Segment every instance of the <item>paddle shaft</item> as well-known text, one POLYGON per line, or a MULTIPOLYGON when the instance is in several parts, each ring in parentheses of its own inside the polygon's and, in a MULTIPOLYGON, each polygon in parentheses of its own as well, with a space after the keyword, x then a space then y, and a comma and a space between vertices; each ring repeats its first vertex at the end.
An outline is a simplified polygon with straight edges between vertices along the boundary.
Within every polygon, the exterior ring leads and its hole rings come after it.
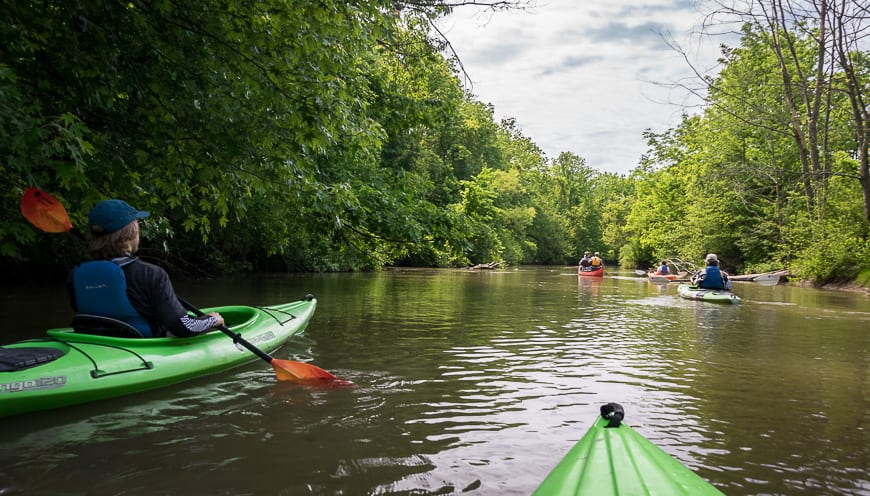
POLYGON ((232 337, 234 342, 241 344, 250 351, 268 363, 272 363, 273 359, 274 358, 247 341, 238 334, 232 331, 224 325, 219 325, 218 329, 228 336, 232 337))
MULTIPOLYGON (((330 373, 313 365, 301 362, 274 358, 247 341, 224 325, 219 325, 218 329, 233 339, 234 343, 240 343, 251 352, 268 363, 272 366, 279 380, 288 381, 325 381, 329 382, 337 381, 336 377, 330 373)), ((183 299, 176 296, 182 305, 199 316, 205 316, 204 312, 183 299)), ((346 381, 342 384, 352 384, 346 381)))
MULTIPOLYGON (((239 343, 247 349, 268 363, 272 364, 273 357, 258 348, 246 340, 239 334, 234 332, 224 325, 220 325, 216 327, 222 332, 233 339, 234 343, 239 343)), ((180 297, 177 296, 178 300, 182 303, 183 306, 198 316, 205 316, 206 314, 196 307, 180 297)))

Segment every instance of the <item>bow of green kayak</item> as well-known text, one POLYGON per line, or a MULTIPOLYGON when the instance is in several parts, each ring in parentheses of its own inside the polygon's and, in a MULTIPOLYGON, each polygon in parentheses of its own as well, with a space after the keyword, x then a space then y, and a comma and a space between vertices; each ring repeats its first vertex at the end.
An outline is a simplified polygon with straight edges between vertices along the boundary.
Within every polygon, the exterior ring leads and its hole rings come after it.
POLYGON ((712 302, 716 303, 737 304, 742 300, 739 297, 730 291, 724 290, 705 289, 694 287, 688 284, 680 284, 677 289, 679 296, 685 299, 712 302))
POLYGON ((724 495, 719 490, 624 423, 618 422, 618 426, 608 427, 611 421, 600 415, 592 426, 580 440, 564 457, 535 491, 536 496, 588 495, 603 496, 629 495, 633 496, 654 495, 670 496, 689 495, 697 496, 724 495))

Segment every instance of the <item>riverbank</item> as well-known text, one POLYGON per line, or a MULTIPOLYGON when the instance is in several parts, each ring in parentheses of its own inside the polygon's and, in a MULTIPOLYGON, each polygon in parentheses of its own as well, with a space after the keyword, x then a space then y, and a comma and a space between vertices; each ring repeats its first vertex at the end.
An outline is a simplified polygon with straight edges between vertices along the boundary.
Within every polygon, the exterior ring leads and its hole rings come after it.
POLYGON ((809 280, 787 280, 791 275, 790 271, 785 269, 763 273, 755 273, 729 276, 732 281, 753 281, 762 276, 779 276, 781 283, 802 287, 813 288, 837 291, 842 291, 862 293, 870 297, 870 274, 864 273, 860 274, 855 280, 841 281, 837 281, 819 284, 809 280))
POLYGON ((800 282, 791 283, 800 287, 815 287, 820 289, 863 293, 867 296, 870 296, 870 287, 865 286, 860 284, 856 281, 846 282, 838 282, 828 283, 820 285, 816 285, 808 281, 800 281, 800 282))
POLYGON ((870 297, 870 270, 864 270, 853 279, 834 281, 821 284, 816 284, 811 281, 795 281, 795 285, 802 287, 814 287, 822 289, 862 293, 870 297))

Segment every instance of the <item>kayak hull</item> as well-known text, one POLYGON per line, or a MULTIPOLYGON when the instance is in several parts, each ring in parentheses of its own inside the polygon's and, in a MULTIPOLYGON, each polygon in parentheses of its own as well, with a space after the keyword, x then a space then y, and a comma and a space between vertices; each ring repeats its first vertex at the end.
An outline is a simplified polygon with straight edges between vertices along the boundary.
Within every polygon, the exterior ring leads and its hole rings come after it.
POLYGON ((677 276, 674 274, 665 274, 647 273, 648 277, 651 281, 656 282, 661 282, 662 280, 669 281, 673 281, 677 279, 677 276))
MULTIPOLYGON (((218 331, 187 338, 127 338, 100 336, 76 333, 70 328, 47 330, 47 338, 20 342, 0 347, 0 351, 14 352, 36 347, 63 354, 58 359, 24 369, 0 372, 0 416, 13 415, 74 405, 158 388, 231 368, 256 359, 254 354, 233 342, 232 338, 218 331)), ((224 306, 204 310, 221 312, 229 328, 268 354, 282 346, 288 338, 305 330, 316 308, 317 299, 312 298, 268 307, 224 306)))
POLYGON ((585 277, 603 277, 605 268, 601 267, 602 268, 591 270, 582 270, 578 267, 578 276, 585 277))
POLYGON ((622 495, 658 495, 677 496, 682 495, 705 496, 711 495, 723 496, 721 492, 687 467, 622 422, 618 427, 608 427, 608 420, 599 416, 593 425, 574 447, 568 452, 536 490, 533 494, 537 496, 577 495, 613 496, 622 495))
POLYGON ((678 291, 679 296, 685 299, 728 304, 738 304, 741 300, 739 297, 730 291, 695 288, 688 284, 679 284, 678 291))

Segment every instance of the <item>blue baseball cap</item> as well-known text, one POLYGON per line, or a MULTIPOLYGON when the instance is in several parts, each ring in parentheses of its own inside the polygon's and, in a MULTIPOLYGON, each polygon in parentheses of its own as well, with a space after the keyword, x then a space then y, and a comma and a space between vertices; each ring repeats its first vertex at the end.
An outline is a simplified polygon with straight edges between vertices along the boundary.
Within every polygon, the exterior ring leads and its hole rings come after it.
POLYGON ((101 201, 91 211, 89 215, 89 230, 95 234, 106 234, 114 232, 124 227, 137 219, 148 217, 150 213, 146 211, 140 211, 134 208, 123 200, 113 199, 101 201))

